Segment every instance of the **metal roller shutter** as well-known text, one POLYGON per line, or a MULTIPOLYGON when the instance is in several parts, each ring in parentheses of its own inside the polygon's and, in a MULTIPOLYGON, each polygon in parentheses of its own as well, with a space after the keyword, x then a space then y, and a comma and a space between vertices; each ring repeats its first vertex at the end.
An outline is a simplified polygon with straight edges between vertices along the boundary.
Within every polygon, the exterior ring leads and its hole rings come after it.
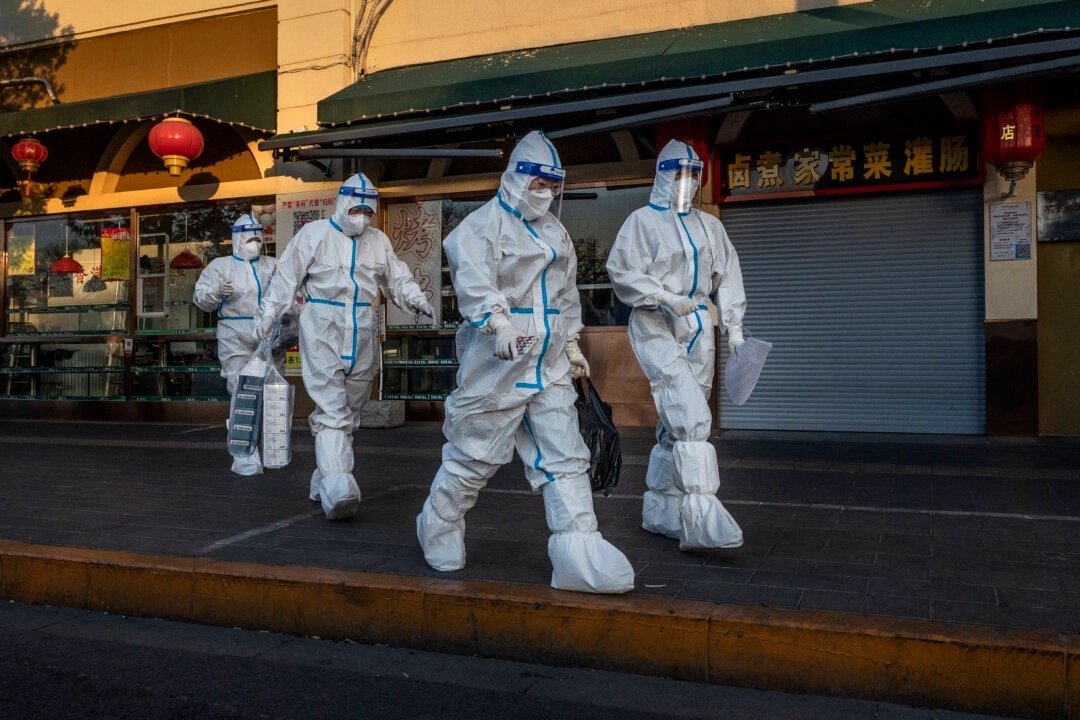
MULTIPOLYGON (((723 208, 722 219, 740 257, 749 304, 744 324, 751 334, 775 344, 755 391, 745 406, 735 406, 727 397, 718 372, 722 428, 977 434, 984 432, 983 240, 981 190, 959 190, 729 205, 723 208)), ((721 342, 720 368, 727 355, 726 343, 721 342)))

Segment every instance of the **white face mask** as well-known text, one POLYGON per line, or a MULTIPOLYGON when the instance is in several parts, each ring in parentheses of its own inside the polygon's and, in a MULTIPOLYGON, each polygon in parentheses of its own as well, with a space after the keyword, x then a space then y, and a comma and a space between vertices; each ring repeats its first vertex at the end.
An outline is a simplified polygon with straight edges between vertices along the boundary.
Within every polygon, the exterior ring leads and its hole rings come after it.
POLYGON ((525 199, 525 207, 519 208, 524 218, 531 221, 538 218, 547 212, 554 199, 554 195, 550 189, 543 189, 541 190, 532 190, 528 191, 525 199))
POLYGON ((680 213, 686 213, 691 209, 694 201, 697 196, 700 185, 699 180, 693 179, 688 181, 676 181, 672 187, 672 195, 671 202, 675 210, 680 213))
POLYGON ((372 217, 362 213, 347 215, 341 222, 342 229, 348 236, 357 236, 363 233, 366 228, 370 226, 372 217))
POLYGON ((254 239, 246 239, 240 246, 240 254, 241 258, 248 261, 253 260, 259 256, 261 247, 261 242, 256 238, 254 239))

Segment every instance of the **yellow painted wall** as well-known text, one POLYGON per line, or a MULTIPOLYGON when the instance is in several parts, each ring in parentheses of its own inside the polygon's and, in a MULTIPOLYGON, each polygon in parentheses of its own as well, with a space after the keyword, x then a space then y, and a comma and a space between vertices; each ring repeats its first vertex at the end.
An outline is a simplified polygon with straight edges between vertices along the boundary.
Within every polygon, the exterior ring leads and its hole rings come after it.
MULTIPOLYGON (((1080 238, 1072 242, 1038 243, 1038 306, 1039 433, 1043 435, 1080 435, 1080 322, 1077 318, 1077 310, 1080 306, 1080 238)), ((1047 120, 1048 138, 1047 153, 1039 162, 1039 191, 1080 190, 1080 114, 1074 112, 1067 114, 1049 114, 1047 120)))
POLYGON ((262 8, 273 8, 277 3, 271 0, 224 2, 220 0, 184 0, 180 2, 161 2, 157 0, 38 0, 21 4, 35 7, 6 10, 1 14, 5 24, 4 33, 13 47, 50 38, 72 38, 80 40, 99 35, 118 33, 160 24, 182 22, 206 16, 227 13, 240 13, 262 8))
MULTIPOLYGON (((61 102, 68 103, 198 83, 268 71, 277 69, 277 19, 272 9, 145 28, 135 32, 92 37, 33 51, 29 55, 42 58, 40 67, 49 67, 48 57, 60 53, 62 61, 51 75, 53 86, 61 102), (245 38, 245 51, 237 52, 237 38, 245 38)), ((43 97, 39 105, 48 105, 48 99, 43 97)))
POLYGON ((530 0, 471 0, 467 2, 440 2, 432 0, 394 0, 379 21, 363 69, 374 72, 400 66, 528 48, 644 33, 826 7, 858 4, 859 0, 754 0, 750 3, 731 0, 681 0, 677 2, 658 3, 653 0, 549 0, 539 4, 530 0))

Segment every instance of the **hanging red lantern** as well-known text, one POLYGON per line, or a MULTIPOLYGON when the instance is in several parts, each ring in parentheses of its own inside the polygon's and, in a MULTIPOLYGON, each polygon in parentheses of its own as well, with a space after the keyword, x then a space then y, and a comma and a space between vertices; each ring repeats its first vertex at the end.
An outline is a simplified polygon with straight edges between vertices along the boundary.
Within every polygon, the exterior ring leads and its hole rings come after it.
POLYGON ((202 261, 193 253, 189 249, 185 249, 173 258, 170 263, 170 268, 175 270, 198 269, 203 267, 202 261))
POLYGON ((149 145, 154 154, 162 159, 171 176, 178 176, 190 161, 198 157, 204 149, 204 139, 199 130, 187 119, 179 117, 168 117, 152 128, 149 134, 149 145))
POLYGON ((1035 86, 1015 86, 1003 88, 986 88, 982 94, 982 149, 984 160, 994 166, 1002 177, 1010 182, 1010 196, 1017 181, 1021 180, 1034 165, 1037 158, 1045 151, 1046 141, 1044 115, 1040 90, 1035 86))
POLYGON ((69 227, 65 226, 65 254, 50 266, 49 272, 59 274, 73 274, 80 275, 85 272, 83 266, 71 256, 69 247, 68 228, 69 227))
POLYGON ((48 151, 46 147, 33 137, 22 140, 15 144, 11 151, 13 159, 19 163, 19 167, 27 172, 24 190, 25 195, 29 197, 30 191, 31 173, 39 169, 40 165, 48 156, 48 151))

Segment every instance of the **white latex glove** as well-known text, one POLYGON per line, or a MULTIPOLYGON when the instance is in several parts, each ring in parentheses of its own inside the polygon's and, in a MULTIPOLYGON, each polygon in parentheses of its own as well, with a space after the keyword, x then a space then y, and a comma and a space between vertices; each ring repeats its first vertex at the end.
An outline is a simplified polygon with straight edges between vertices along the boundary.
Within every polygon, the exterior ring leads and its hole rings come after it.
POLYGON ((729 328, 728 331, 728 346, 729 350, 732 355, 736 354, 736 349, 744 343, 743 330, 741 326, 736 325, 729 328))
POLYGON ((275 320, 274 316, 270 314, 262 314, 256 318, 254 334, 255 338, 260 341, 269 337, 272 333, 275 320))
POLYGON ((571 365, 570 372, 573 379, 590 376, 590 367, 576 340, 571 340, 567 342, 565 353, 571 365))
POLYGON ((677 317, 682 317, 687 316, 693 313, 698 309, 696 303, 688 297, 675 295, 666 291, 661 297, 661 302, 671 308, 677 317))
POLYGON ((516 344, 517 330, 506 316, 500 313, 494 313, 488 321, 495 332, 495 356, 502 360, 511 360, 519 356, 516 344))
POLYGON ((223 299, 233 294, 235 290, 234 286, 231 280, 227 279, 223 279, 219 286, 219 293, 221 298, 223 299))
POLYGON ((427 316, 429 318, 434 322, 434 311, 430 303, 424 298, 422 297, 414 302, 413 309, 416 314, 427 316))

